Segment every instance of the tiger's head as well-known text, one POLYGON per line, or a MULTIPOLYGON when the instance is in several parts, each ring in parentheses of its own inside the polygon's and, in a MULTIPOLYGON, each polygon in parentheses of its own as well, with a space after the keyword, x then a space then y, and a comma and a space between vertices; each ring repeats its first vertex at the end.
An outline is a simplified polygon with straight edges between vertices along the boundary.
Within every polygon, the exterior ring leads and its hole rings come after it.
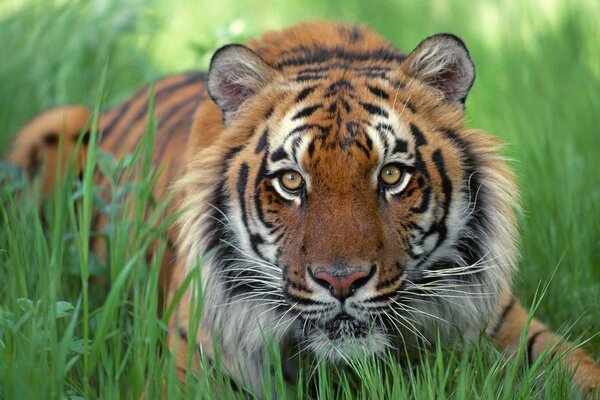
MULTIPOLYGON (((377 35, 363 28, 340 25, 303 25, 243 46, 230 44, 213 55, 207 86, 214 103, 209 113, 220 112, 223 120, 222 132, 215 141, 198 151, 186 177, 186 210, 181 225, 181 238, 190 270, 201 256, 205 295, 204 322, 219 330, 224 341, 247 343, 269 331, 278 337, 293 336, 301 346, 333 361, 402 345, 420 338, 425 342, 432 339, 436 328, 444 331, 443 337, 476 335, 484 328, 501 288, 509 284, 516 256, 514 210, 516 198, 512 177, 499 152, 499 143, 485 132, 464 129, 464 102, 474 79, 474 67, 464 43, 455 36, 443 34, 427 38, 405 57, 377 35)), ((201 117, 196 122, 196 134, 201 135, 201 117)))

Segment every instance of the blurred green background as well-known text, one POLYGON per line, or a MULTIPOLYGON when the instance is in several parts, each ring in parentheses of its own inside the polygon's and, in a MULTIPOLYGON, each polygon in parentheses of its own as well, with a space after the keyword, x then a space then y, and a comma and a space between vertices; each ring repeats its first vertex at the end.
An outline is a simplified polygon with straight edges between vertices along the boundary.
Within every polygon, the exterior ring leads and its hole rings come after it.
MULTIPOLYGON (((126 1, 110 0, 78 1, 39 0, 2 0, 0 10, 0 153, 5 149, 18 126, 41 110, 52 105, 74 103, 94 105, 102 69, 107 66, 104 107, 119 103, 136 88, 162 75, 193 69, 206 69, 213 50, 225 44, 258 37, 261 33, 313 18, 367 24, 407 53, 428 35, 445 31, 456 34, 466 42, 476 66, 477 78, 467 102, 467 125, 499 135, 507 145, 505 153, 517 173, 522 192, 523 211, 520 217, 522 258, 521 271, 515 280, 516 293, 530 304, 540 283, 548 282, 556 270, 537 315, 555 328, 570 326, 572 335, 587 338, 600 332, 600 132, 600 3, 596 0, 492 0, 359 1, 341 0, 263 1, 217 0, 126 1)), ((596 355, 600 353, 600 340, 596 336, 587 346, 596 355)))

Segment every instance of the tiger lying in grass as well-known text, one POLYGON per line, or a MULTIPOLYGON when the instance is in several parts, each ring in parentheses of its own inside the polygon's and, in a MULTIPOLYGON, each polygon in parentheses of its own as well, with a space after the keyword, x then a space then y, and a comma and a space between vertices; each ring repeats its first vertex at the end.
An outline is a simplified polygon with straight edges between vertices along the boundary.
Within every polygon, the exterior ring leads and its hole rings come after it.
MULTIPOLYGON (((161 276, 171 298, 201 260, 203 307, 198 333, 191 337, 190 316, 200 301, 190 290, 184 291, 170 322, 169 344, 177 356, 180 378, 186 376, 187 342, 191 341, 211 361, 215 342, 222 350, 222 363, 228 374, 258 390, 265 353, 265 337, 285 345, 296 345, 332 362, 432 342, 438 330, 443 341, 476 338, 484 330, 504 352, 513 353, 527 324, 527 312, 510 292, 517 259, 515 211, 518 197, 512 174, 499 152, 500 142, 485 132, 464 128, 464 102, 476 74, 468 52, 460 38, 444 34, 428 37, 407 57, 365 27, 313 22, 268 35, 243 45, 228 45, 215 52, 208 74, 190 73, 167 77, 156 82, 155 114, 158 121, 153 162, 164 170, 153 192, 157 199, 174 192, 174 206, 184 211, 179 223, 168 232, 176 253, 165 258, 161 276)), ((89 123, 90 112, 81 106, 55 108, 36 117, 19 132, 7 158, 41 179, 44 192, 52 189, 55 170, 66 163, 56 155, 61 134, 67 154, 72 153, 81 131, 89 123)), ((99 116, 100 148, 121 157, 133 151, 146 129, 149 89, 144 89, 116 108, 99 116)), ((526 345, 530 364, 550 345, 564 358, 564 366, 575 369, 574 380, 584 390, 600 387, 600 370, 582 349, 560 352, 568 344, 535 318, 527 330, 526 345)))

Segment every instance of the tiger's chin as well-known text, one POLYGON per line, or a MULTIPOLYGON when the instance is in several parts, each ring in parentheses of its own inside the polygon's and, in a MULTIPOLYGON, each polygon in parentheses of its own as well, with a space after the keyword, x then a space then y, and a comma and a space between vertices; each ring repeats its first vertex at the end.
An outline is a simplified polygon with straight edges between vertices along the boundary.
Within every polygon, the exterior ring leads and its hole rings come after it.
POLYGON ((323 358, 334 364, 345 363, 352 360, 362 359, 384 351, 390 344, 388 337, 381 328, 371 323, 361 321, 348 315, 340 315, 324 323, 314 324, 305 331, 302 341, 307 349, 319 358, 323 358))

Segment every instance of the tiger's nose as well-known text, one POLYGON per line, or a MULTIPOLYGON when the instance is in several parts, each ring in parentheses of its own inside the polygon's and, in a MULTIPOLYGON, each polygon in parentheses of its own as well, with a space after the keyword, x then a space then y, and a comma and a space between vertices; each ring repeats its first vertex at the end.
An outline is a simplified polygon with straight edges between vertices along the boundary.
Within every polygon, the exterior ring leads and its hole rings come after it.
POLYGON ((313 274, 312 270, 308 267, 309 274, 316 283, 330 291, 331 295, 341 301, 343 301, 354 294, 357 289, 366 284, 375 273, 375 266, 372 266, 370 271, 357 271, 349 273, 333 274, 328 271, 321 271, 313 274))

